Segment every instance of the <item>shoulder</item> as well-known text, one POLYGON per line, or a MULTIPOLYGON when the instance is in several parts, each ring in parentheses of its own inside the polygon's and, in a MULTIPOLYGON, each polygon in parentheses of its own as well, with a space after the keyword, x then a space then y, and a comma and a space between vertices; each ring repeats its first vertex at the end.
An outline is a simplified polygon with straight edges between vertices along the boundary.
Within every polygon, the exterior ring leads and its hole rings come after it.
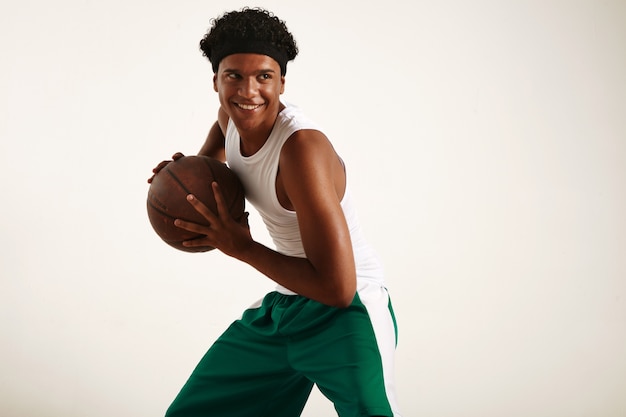
POLYGON ((323 131, 296 106, 288 103, 287 102, 278 117, 276 129, 280 131, 285 139, 280 152, 280 164, 282 168, 289 166, 294 169, 303 168, 303 164, 311 163, 318 164, 326 158, 335 154, 333 147, 329 139, 323 131))
POLYGON ((312 161, 317 161, 321 158, 324 158, 335 153, 332 145, 326 135, 321 131, 314 129, 300 129, 291 134, 284 144, 281 150, 281 163, 284 161, 299 161, 299 163, 309 160, 312 161))

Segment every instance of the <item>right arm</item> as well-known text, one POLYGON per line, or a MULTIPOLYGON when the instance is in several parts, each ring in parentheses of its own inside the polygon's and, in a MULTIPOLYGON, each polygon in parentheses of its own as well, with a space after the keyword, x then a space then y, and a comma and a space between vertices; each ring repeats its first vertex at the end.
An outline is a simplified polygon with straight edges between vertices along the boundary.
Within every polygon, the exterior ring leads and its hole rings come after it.
POLYGON ((198 153, 200 155, 208 156, 221 161, 221 162, 225 162, 226 159, 225 154, 225 134, 228 122, 228 116, 220 106, 218 113, 218 119, 211 128, 203 145, 198 153))

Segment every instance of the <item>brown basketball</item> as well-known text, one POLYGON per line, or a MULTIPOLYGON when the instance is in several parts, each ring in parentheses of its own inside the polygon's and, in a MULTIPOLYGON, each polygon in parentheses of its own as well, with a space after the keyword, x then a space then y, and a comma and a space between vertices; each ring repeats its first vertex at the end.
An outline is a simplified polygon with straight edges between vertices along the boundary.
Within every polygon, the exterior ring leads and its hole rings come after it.
POLYGON ((215 159, 204 156, 186 156, 168 164, 154 176, 149 188, 147 203, 148 216, 153 229, 164 242, 177 249, 188 252, 203 252, 215 249, 211 247, 186 247, 182 245, 183 241, 194 239, 203 236, 180 228, 174 225, 174 219, 180 219, 200 224, 207 224, 206 220, 186 199, 187 194, 193 194, 213 212, 217 214, 217 209, 211 184, 215 180, 219 185, 230 213, 234 219, 239 220, 245 212, 245 200, 243 187, 236 174, 223 163, 215 159))

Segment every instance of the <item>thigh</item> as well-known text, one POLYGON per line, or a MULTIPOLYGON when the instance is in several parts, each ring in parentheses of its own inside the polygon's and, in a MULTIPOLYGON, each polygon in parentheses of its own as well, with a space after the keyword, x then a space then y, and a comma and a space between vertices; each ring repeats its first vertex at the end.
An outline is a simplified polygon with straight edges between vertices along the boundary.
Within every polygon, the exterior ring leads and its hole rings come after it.
POLYGON ((168 410, 167 416, 201 417, 212 416, 228 417, 295 416, 300 414, 312 388, 312 382, 295 372, 289 366, 286 359, 286 346, 283 338, 260 336, 238 321, 232 324, 229 328, 214 344, 202 359, 168 410))
POLYGON ((317 332, 295 340, 290 354, 299 370, 318 385, 320 391, 332 401, 341 417, 372 416, 376 415, 393 416, 397 409, 393 384, 393 359, 396 336, 395 323, 386 290, 379 287, 363 288, 357 295, 350 308, 338 310, 326 327, 317 332))

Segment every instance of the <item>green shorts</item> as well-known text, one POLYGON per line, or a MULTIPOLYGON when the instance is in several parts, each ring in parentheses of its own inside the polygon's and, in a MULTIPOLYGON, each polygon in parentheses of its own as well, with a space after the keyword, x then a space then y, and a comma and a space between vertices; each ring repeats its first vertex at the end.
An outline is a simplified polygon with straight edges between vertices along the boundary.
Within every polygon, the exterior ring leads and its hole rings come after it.
POLYGON ((378 284, 363 284, 359 289, 351 306, 345 309, 333 308, 297 295, 286 295, 276 292, 269 293, 263 300, 250 308, 224 332, 205 355, 168 410, 167 417, 292 417, 300 416, 314 383, 333 403, 340 417, 373 416, 398 416, 393 381, 393 358, 396 342, 396 323, 387 291, 378 284))

